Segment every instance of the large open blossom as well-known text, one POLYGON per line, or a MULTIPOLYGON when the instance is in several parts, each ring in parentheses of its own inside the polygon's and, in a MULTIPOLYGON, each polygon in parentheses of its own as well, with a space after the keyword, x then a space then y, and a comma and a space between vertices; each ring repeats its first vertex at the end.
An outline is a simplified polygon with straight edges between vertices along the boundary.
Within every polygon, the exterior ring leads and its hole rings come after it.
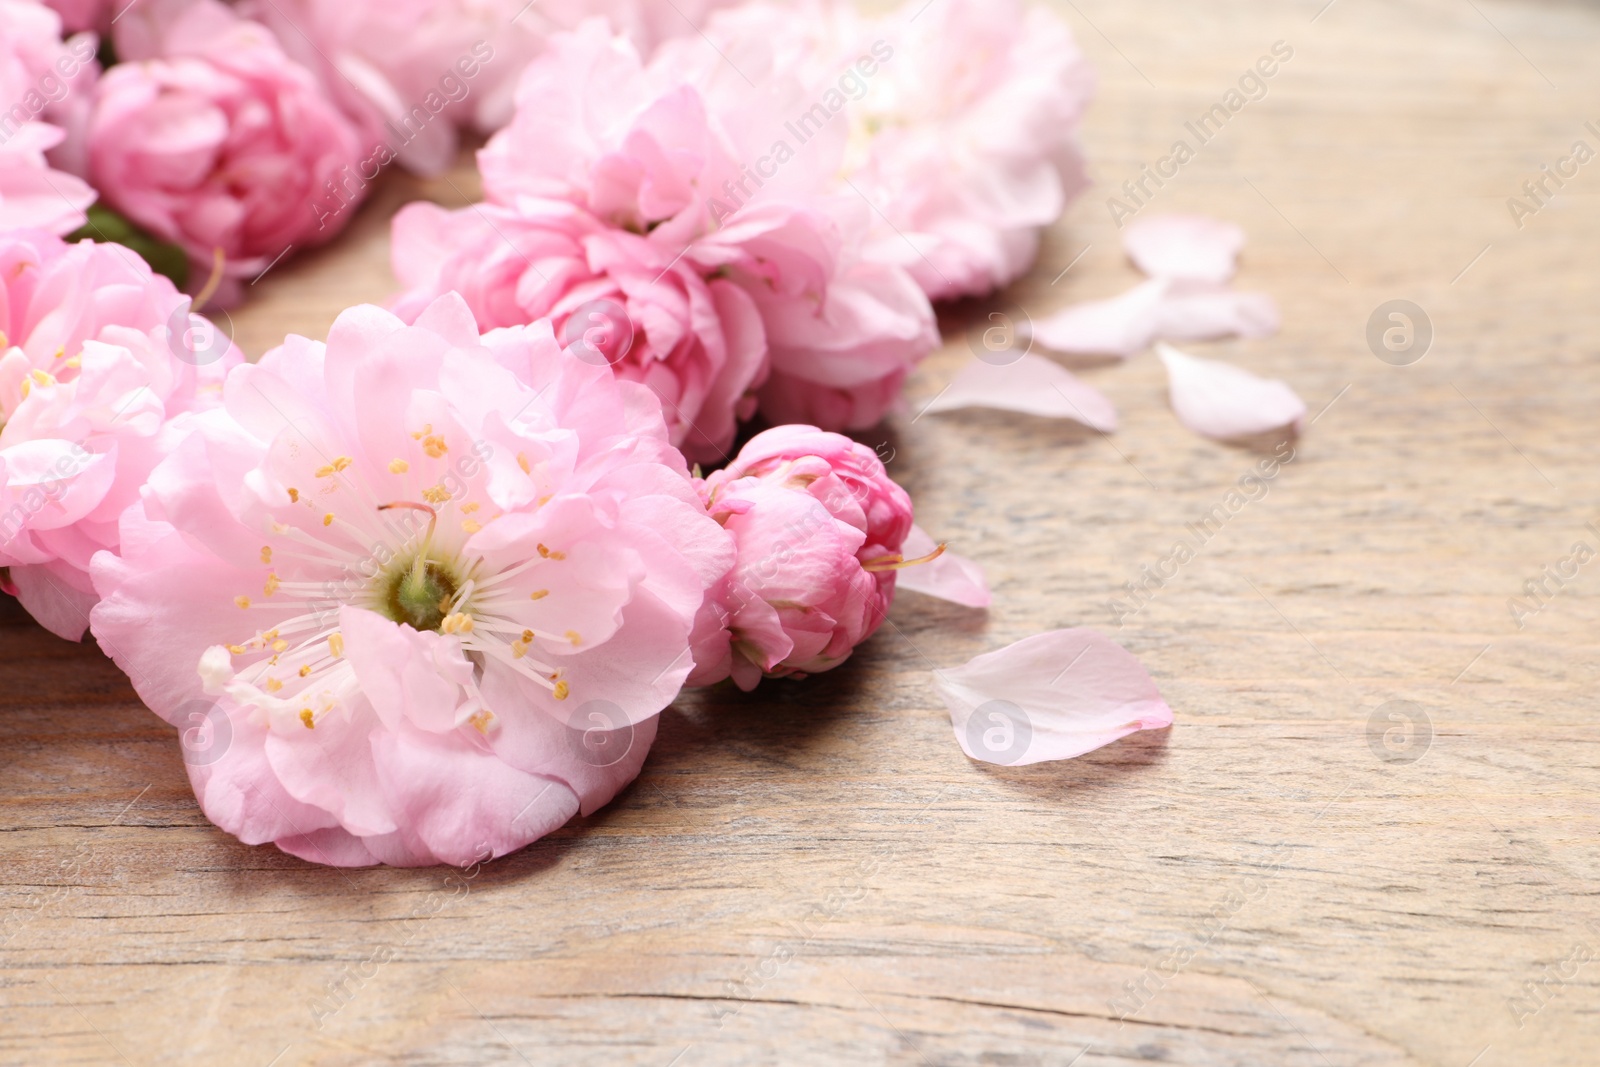
POLYGON ((523 201, 516 210, 487 203, 452 212, 429 202, 411 203, 394 218, 391 256, 394 273, 407 288, 393 309, 408 321, 445 292, 461 293, 484 330, 548 319, 559 339, 589 361, 610 365, 618 376, 650 386, 661 400, 673 442, 694 462, 721 463, 734 443, 738 419, 751 417, 767 365, 767 348, 759 311, 746 291, 725 278, 706 278, 695 266, 642 236, 605 224, 571 203, 523 201))
POLYGON ((729 466, 708 476, 700 485, 709 513, 733 536, 738 552, 736 565, 711 598, 724 617, 719 636, 703 630, 695 649, 696 669, 692 684, 710 684, 730 675, 742 689, 753 689, 762 677, 802 676, 836 667, 882 624, 892 602, 902 547, 912 528, 912 505, 907 493, 891 480, 876 453, 848 438, 804 425, 786 425, 754 436, 729 466))
POLYGON ((95 61, 96 40, 92 34, 82 34, 63 42, 61 20, 56 12, 35 0, 0 0, 0 229, 40 228, 63 235, 84 224, 84 210, 95 198, 95 192, 74 173, 82 169, 83 134, 98 66, 95 61))
POLYGON ((136 501, 149 473, 181 436, 194 412, 216 403, 223 372, 242 360, 236 348, 203 320, 190 314, 189 301, 127 248, 86 242, 70 245, 41 230, 0 233, 0 568, 9 568, 5 585, 42 624, 61 636, 76 640, 84 633, 95 597, 88 567, 95 552, 119 547, 119 514, 136 501))
POLYGON ((342 865, 458 863, 508 852, 605 803, 639 772, 658 715, 691 671, 690 639, 707 591, 734 562, 728 535, 706 515, 651 393, 561 349, 546 325, 480 333, 463 301, 449 295, 425 310, 410 327, 380 308, 356 307, 337 318, 326 345, 297 337, 227 378, 223 409, 212 413, 151 478, 142 507, 129 510, 125 555, 96 557, 94 633, 151 708, 170 722, 209 734, 204 757, 190 759, 191 782, 208 817, 246 843, 268 842, 313 861, 342 865))
POLYGON ((531 200, 568 200, 610 226, 640 235, 666 258, 741 287, 760 311, 772 369, 759 403, 774 422, 805 419, 831 429, 864 428, 881 420, 911 367, 939 342, 931 307, 912 276, 900 267, 864 255, 873 220, 869 204, 834 189, 845 146, 843 125, 801 142, 785 132, 783 119, 804 96, 795 79, 776 79, 759 93, 706 92, 707 70, 678 60, 644 64, 632 45, 596 20, 552 39, 549 52, 529 66, 519 86, 516 116, 478 156, 489 200, 512 210, 531 200))
POLYGON ((144 0, 117 21, 116 42, 121 61, 101 78, 89 130, 90 178, 110 205, 163 240, 181 246, 197 265, 199 278, 208 277, 219 254, 229 283, 219 295, 226 303, 240 295, 239 279, 253 278, 290 250, 326 242, 351 219, 346 200, 359 200, 364 190, 352 180, 361 156, 357 130, 325 96, 313 74, 289 58, 266 27, 240 18, 216 0, 144 0))
POLYGON ((752 97, 789 78, 802 82, 806 91, 786 117, 791 134, 848 138, 837 177, 845 190, 870 202, 876 215, 868 256, 905 267, 933 300, 986 293, 1021 276, 1035 257, 1040 234, 1088 184, 1077 135, 1080 117, 1093 92, 1093 75, 1062 19, 1044 7, 1017 0, 911 0, 879 16, 868 16, 842 0, 814 0, 788 5, 752 4, 713 14, 706 23, 706 42, 686 39, 666 44, 654 64, 691 72, 713 101, 752 97))

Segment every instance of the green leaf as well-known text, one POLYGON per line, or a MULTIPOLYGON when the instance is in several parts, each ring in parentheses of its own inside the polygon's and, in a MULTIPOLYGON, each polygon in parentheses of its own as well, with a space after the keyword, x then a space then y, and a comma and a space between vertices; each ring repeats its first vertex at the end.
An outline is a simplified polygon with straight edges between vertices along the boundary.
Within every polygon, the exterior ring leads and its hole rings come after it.
POLYGON ((99 202, 90 206, 87 211, 88 220, 85 225, 68 236, 69 241, 91 240, 120 244, 136 252, 148 263, 152 270, 171 279, 176 287, 182 291, 188 281, 191 268, 186 253, 176 245, 164 242, 136 226, 124 217, 99 202))

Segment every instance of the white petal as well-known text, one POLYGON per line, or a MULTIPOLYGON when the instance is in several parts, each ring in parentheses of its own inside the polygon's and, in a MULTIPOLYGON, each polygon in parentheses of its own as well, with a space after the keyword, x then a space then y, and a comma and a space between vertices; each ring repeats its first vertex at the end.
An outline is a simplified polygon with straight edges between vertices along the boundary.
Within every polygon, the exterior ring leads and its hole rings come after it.
POLYGON ((1281 380, 1262 378, 1230 364, 1191 356, 1163 343, 1156 348, 1169 374, 1170 403, 1182 424, 1200 435, 1223 440, 1245 437, 1291 426, 1297 433, 1307 409, 1303 401, 1281 380))
POLYGON ((1040 344, 1054 351, 1071 354, 1130 356, 1148 347, 1156 337, 1159 309, 1170 285, 1166 279, 1155 279, 1143 283, 1116 297, 1071 305, 1050 316, 1034 321, 1031 326, 1031 337, 1040 344))
POLYGON ((924 411, 936 413, 970 407, 987 407, 1046 417, 1073 419, 1101 432, 1113 432, 1118 424, 1115 408, 1104 395, 1049 359, 1027 353, 1006 365, 994 365, 975 359, 964 368, 951 383, 924 411))
MULTIPOLYGON (((981 566, 974 561, 947 550, 934 561, 907 567, 897 573, 896 590, 909 590, 975 608, 987 608, 991 602, 991 595, 981 566)), ((907 559, 916 559, 934 552, 938 544, 920 527, 914 524, 901 549, 902 556, 907 559)))
POLYGON ((949 709, 957 742, 970 758, 1011 766, 1076 757, 1140 730, 1170 727, 1174 717, 1147 671, 1134 656, 1105 636, 1088 629, 1063 629, 1035 635, 1002 649, 979 656, 961 667, 933 672, 935 685, 949 709))
POLYGON ((1123 232, 1122 241, 1125 250, 1137 267, 1152 277, 1193 279, 1222 284, 1231 279, 1235 271, 1236 259, 1246 240, 1244 231, 1236 225, 1200 215, 1164 214, 1141 219, 1129 225, 1123 232))
POLYGON ((1206 282, 1174 281, 1156 312, 1156 337, 1177 341, 1209 340, 1229 337, 1260 338, 1274 335, 1281 326, 1281 317, 1274 301, 1267 293, 1243 292, 1206 282))

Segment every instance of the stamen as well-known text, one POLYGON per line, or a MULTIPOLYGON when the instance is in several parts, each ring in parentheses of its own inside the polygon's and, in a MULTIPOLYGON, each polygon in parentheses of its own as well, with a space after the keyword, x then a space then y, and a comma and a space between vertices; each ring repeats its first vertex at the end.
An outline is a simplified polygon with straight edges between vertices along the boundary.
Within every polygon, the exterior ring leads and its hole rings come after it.
POLYGON ((940 557, 945 551, 948 543, 940 543, 934 551, 924 556, 906 561, 899 553, 862 563, 863 570, 870 572, 878 572, 901 569, 930 562, 940 557))

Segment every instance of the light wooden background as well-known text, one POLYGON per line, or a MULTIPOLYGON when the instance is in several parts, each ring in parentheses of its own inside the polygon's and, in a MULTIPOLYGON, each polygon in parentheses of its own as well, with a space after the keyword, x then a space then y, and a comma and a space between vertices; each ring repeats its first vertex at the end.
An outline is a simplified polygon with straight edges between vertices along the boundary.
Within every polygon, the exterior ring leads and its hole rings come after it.
MULTIPOLYGON (((1123 429, 1107 439, 1046 422, 980 413, 913 417, 964 362, 977 305, 946 316, 948 344, 911 382, 908 410, 868 442, 888 441, 925 525, 988 566, 997 601, 985 615, 904 594, 885 629, 844 670, 746 697, 719 689, 669 710, 642 778, 613 805, 439 895, 451 870, 329 870, 234 841, 206 823, 190 797, 175 740, 97 650, 52 640, 11 606, 0 611, 0 1059, 8 1063, 441 1064, 1211 1064, 1519 1067, 1600 1062, 1600 882, 1596 562, 1519 630, 1506 604, 1600 520, 1594 440, 1600 389, 1600 162, 1591 163, 1519 230, 1504 201, 1600 122, 1600 8, 1576 2, 1309 0, 1207 4, 1079 0, 1061 7, 1103 77, 1085 132, 1099 186, 1051 234, 1037 269, 1009 295, 1034 314, 1132 285, 1103 201, 1281 38, 1295 57, 1159 195, 1152 209, 1195 209, 1240 222, 1251 235, 1240 284, 1270 290, 1285 313, 1280 337, 1202 349, 1292 382, 1320 416, 1279 478, 1120 631, 1106 602, 1232 486, 1256 457, 1189 436, 1166 409, 1163 374, 1152 356, 1086 372, 1122 409, 1123 429), (1142 735, 1070 763, 1002 770, 966 760, 927 673, 1044 629, 1071 624, 1109 631, 1149 664, 1178 718, 1168 736, 1142 735), (1437 335, 1425 359, 1404 368, 1378 361, 1363 340, 1371 310, 1396 297, 1425 307, 1437 335), (1372 750, 1368 720, 1393 699, 1425 708, 1433 734, 1388 762, 1372 750)), ((252 355, 291 330, 320 336, 342 306, 387 295, 386 215, 415 195, 461 203, 473 190, 466 170, 441 183, 387 185, 339 248, 276 268, 233 322, 252 355)))

